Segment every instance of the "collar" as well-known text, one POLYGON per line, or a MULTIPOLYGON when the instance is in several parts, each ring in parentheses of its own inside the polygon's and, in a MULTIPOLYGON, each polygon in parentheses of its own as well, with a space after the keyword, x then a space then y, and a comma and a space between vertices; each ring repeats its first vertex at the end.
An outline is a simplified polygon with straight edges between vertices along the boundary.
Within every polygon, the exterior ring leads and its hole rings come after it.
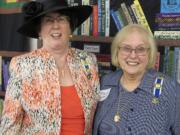
MULTIPOLYGON (((154 86, 154 82, 156 78, 157 74, 157 72, 155 70, 151 69, 150 69, 146 71, 143 77, 139 86, 138 87, 139 89, 147 92, 152 94, 152 93, 151 89, 152 90, 154 86)), ((118 70, 108 75, 108 79, 109 77, 110 79, 111 80, 107 81, 106 86, 117 87, 118 87, 120 78, 121 78, 122 74, 122 70, 118 70)))

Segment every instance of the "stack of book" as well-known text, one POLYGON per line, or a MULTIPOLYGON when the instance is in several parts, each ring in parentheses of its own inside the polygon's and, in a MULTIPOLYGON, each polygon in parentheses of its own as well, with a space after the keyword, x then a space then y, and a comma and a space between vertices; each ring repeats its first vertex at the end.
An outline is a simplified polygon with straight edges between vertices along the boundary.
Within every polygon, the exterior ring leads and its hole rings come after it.
POLYGON ((150 31, 151 31, 150 27, 147 20, 141 5, 139 1, 140 0, 133 0, 131 1, 121 1, 121 2, 118 8, 117 9, 113 9, 113 7, 110 11, 110 13, 113 19, 118 30, 118 31, 123 27, 127 25, 127 24, 136 23, 140 24, 144 26, 150 31))
POLYGON ((161 2, 160 9, 161 9, 160 13, 157 13, 156 16, 155 21, 157 25, 156 31, 154 33, 155 38, 160 39, 174 39, 172 40, 180 39, 180 2, 176 0, 161 0, 161 2))
POLYGON ((153 32, 155 33, 154 34, 155 38, 160 39, 174 39, 172 40, 180 39, 180 13, 158 13, 157 15, 156 13, 156 17, 155 21, 157 24, 157 30, 153 32))

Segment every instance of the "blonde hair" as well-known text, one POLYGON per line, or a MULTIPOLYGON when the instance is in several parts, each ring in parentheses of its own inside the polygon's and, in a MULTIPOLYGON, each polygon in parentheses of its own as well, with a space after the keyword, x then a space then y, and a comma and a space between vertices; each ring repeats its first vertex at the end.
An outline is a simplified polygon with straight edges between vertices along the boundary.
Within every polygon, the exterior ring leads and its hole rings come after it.
POLYGON ((111 47, 111 57, 112 63, 115 67, 120 68, 121 68, 121 67, 118 61, 118 56, 119 46, 122 41, 130 34, 135 31, 139 32, 139 35, 140 33, 142 37, 144 42, 145 42, 145 44, 149 46, 149 59, 147 67, 147 69, 153 68, 155 64, 156 60, 157 51, 157 47, 153 36, 151 32, 141 25, 139 24, 130 24, 126 26, 121 29, 122 30, 118 32, 113 40, 111 47))

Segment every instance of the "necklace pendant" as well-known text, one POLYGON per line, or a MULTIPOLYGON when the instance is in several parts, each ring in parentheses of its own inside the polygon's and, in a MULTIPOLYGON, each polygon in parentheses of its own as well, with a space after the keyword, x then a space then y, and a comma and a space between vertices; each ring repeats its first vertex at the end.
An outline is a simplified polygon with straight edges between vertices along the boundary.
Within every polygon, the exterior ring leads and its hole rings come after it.
POLYGON ((119 113, 117 112, 114 116, 114 122, 119 122, 121 118, 119 113))

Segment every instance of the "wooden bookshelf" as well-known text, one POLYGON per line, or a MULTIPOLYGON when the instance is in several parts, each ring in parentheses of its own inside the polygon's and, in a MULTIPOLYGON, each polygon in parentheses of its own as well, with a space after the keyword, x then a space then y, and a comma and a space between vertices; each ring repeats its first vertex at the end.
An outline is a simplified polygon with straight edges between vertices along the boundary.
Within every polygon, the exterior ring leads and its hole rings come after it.
POLYGON ((179 46, 180 48, 180 40, 175 40, 171 39, 173 40, 164 39, 162 40, 155 40, 157 41, 157 45, 160 46, 171 46, 178 47, 179 46))
POLYGON ((100 37, 88 36, 79 36, 73 35, 71 39, 71 41, 87 42, 96 43, 111 43, 113 39, 113 37, 102 37, 98 36, 100 37))
MULTIPOLYGON (((83 42, 98 43, 103 43, 108 44, 110 45, 113 39, 113 37, 101 37, 85 36, 79 36, 73 35, 71 39, 72 42, 83 42)), ((162 39, 164 40, 156 40, 158 46, 179 46, 180 48, 180 40, 168 40, 162 39)), ((9 57, 11 57, 19 55, 26 53, 28 52, 14 51, 0 51, 0 56, 9 57)), ((5 96, 5 92, 4 91, 0 91, 0 97, 4 97, 5 96)))

